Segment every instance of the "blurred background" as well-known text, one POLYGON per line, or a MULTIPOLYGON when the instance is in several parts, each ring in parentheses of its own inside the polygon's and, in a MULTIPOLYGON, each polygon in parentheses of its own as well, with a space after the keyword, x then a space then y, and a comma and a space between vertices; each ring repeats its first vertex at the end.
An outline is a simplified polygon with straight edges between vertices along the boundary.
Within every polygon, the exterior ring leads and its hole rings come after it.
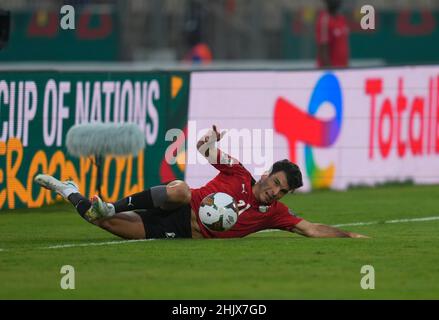
MULTIPOLYGON (((315 68, 316 53, 315 27, 319 12, 325 7, 321 0, 90 0, 63 1, 59 0, 1 0, 0 7, 11 12, 10 35, 9 41, 0 52, 0 63, 35 61, 82 62, 86 61, 103 62, 125 62, 156 66, 186 63, 215 66, 225 64, 229 66, 267 66, 271 63, 303 68, 315 68), (59 7, 65 4, 74 5, 76 30, 62 30, 59 26, 60 16, 59 7)), ((360 10, 365 1, 349 0, 342 3, 341 11, 349 25, 350 66, 434 63, 439 62, 439 0, 370 0, 366 3, 376 8, 376 29, 365 31, 360 28, 361 15, 360 10)))

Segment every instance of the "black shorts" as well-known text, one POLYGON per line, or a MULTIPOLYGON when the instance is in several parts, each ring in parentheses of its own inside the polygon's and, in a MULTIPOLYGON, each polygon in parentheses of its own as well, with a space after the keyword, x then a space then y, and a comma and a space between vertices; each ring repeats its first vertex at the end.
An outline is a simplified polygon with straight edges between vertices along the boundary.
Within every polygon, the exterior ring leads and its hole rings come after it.
POLYGON ((135 211, 141 218, 143 222, 146 236, 146 239, 180 238, 192 238, 191 225, 191 207, 189 204, 180 207, 174 210, 167 211, 158 208, 154 209, 142 210, 135 211))

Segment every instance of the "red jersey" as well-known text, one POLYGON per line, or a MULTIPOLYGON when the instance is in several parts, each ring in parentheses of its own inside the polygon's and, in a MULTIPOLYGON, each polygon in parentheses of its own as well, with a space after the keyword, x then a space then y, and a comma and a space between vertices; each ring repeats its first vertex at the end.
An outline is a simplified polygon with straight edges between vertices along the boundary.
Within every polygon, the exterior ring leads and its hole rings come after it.
POLYGON ((249 172, 238 162, 231 164, 213 164, 214 167, 220 171, 218 175, 204 186, 198 189, 191 189, 192 196, 191 201, 191 208, 195 212, 202 235, 206 238, 231 238, 242 237, 255 232, 266 229, 278 229, 290 231, 302 220, 293 214, 286 205, 277 201, 273 202, 269 207, 266 213, 259 210, 260 204, 253 195, 252 186, 255 181, 249 172), (238 204, 239 216, 235 225, 229 231, 218 232, 212 231, 206 228, 201 222, 198 213, 201 201, 208 195, 215 192, 225 192, 232 196, 238 204))
MULTIPOLYGON (((337 67, 347 67, 349 62, 349 29, 345 17, 342 15, 337 15, 333 16, 326 12, 321 12, 318 18, 316 26, 316 40, 318 45, 327 44, 329 48, 330 66, 337 67)), ((322 62, 319 55, 318 58, 318 66, 322 68, 322 62)))

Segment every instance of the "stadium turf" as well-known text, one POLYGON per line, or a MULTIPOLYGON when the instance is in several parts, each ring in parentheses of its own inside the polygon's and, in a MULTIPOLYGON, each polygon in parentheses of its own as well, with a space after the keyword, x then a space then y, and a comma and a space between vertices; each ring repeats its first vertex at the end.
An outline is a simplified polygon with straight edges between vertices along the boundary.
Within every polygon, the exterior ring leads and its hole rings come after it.
POLYGON ((334 225, 358 222, 377 222, 377 224, 349 226, 343 228, 371 236, 371 239, 310 239, 285 232, 263 232, 242 239, 212 240, 165 240, 112 244, 105 243, 121 240, 81 220, 70 205, 61 204, 39 209, 5 211, 0 213, 0 299, 51 299, 311 299, 439 299, 439 220, 385 223, 389 220, 412 219, 428 217, 439 217, 439 186, 395 186, 370 189, 357 189, 346 192, 324 191, 285 197, 285 202, 301 216, 311 221, 334 225), (62 265, 72 265, 75 270, 75 290, 62 290, 60 286, 62 265), (372 265, 375 270, 375 290, 363 290, 359 285, 363 276, 360 272, 362 265, 372 265), (49 248, 48 247, 69 244, 84 244, 84 246, 49 248), (103 243, 99 246, 89 244, 103 243))

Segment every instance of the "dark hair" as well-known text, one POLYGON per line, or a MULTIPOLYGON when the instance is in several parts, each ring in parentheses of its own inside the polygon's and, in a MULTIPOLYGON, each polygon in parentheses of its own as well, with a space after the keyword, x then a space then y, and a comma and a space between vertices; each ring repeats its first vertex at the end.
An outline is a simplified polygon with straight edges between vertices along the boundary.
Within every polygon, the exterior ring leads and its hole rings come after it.
POLYGON ((325 0, 327 9, 330 13, 334 15, 335 14, 340 10, 342 4, 342 0, 325 0))
POLYGON ((286 159, 275 162, 273 165, 270 174, 269 173, 270 176, 275 173, 281 171, 283 171, 286 175, 287 180, 290 190, 293 190, 299 188, 303 186, 302 175, 299 167, 298 166, 287 159, 286 159))

